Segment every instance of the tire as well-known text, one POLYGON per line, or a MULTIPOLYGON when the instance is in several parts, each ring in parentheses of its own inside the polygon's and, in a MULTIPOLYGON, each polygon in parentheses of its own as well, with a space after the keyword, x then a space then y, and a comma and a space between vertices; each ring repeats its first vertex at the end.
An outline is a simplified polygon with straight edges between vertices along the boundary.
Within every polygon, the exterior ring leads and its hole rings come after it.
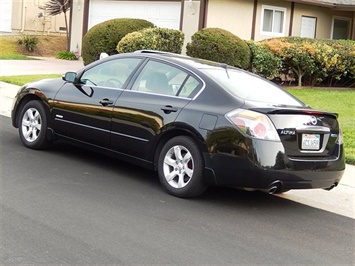
POLYGON ((160 181, 162 185, 168 193, 177 197, 186 198, 199 196, 207 189, 207 185, 205 184, 203 179, 204 165, 202 155, 192 138, 185 136, 179 136, 171 139, 165 144, 160 153, 158 160, 158 173, 160 181))
POLYGON ((32 100, 24 105, 20 112, 19 121, 19 135, 22 142, 26 147, 33 149, 42 149, 47 147, 48 143, 46 133, 47 135, 47 115, 43 105, 40 101, 36 100, 32 100))

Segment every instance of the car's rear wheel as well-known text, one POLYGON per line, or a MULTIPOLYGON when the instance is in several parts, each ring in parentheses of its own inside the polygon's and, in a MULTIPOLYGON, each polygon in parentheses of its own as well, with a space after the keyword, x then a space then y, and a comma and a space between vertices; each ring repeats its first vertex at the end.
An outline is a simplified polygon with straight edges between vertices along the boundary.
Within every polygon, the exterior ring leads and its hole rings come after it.
POLYGON ((158 170, 159 178, 161 183, 168 193, 178 197, 193 197, 201 195, 206 190, 207 186, 203 180, 204 165, 202 155, 192 138, 185 136, 179 136, 173 138, 166 143, 161 151, 158 161, 158 170))
POLYGON ((19 121, 19 135, 22 142, 26 147, 34 149, 42 149, 46 147, 48 143, 46 138, 47 126, 47 115, 43 106, 41 102, 37 100, 32 100, 24 105, 20 112, 19 121))

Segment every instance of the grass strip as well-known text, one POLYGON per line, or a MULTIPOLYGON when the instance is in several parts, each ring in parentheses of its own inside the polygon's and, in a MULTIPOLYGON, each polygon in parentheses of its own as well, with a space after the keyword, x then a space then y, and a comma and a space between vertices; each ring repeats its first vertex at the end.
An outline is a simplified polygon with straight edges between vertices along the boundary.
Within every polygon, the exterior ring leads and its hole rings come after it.
POLYGON ((55 78, 59 78, 63 75, 57 74, 40 74, 36 75, 28 75, 10 76, 0 76, 0 81, 1 81, 12 84, 21 86, 27 83, 42 79, 55 78))

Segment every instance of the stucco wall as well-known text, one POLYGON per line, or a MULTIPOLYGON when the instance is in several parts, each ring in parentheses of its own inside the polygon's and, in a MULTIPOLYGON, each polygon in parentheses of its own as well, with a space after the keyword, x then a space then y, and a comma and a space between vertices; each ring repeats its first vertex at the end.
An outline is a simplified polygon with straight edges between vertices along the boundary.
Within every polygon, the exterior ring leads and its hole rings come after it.
POLYGON ((253 1, 247 0, 210 0, 208 4, 207 16, 206 27, 213 27, 222 28, 229 31, 234 34, 243 39, 251 39, 251 32, 253 12, 253 1))
POLYGON ((181 29, 184 33, 185 37, 184 42, 183 49, 182 53, 185 54, 186 52, 186 44, 191 41, 191 37, 194 33, 198 31, 198 27, 200 15, 199 13, 200 9, 200 1, 185 1, 183 7, 183 12, 182 29, 181 29))
POLYGON ((84 0, 73 0, 72 10, 71 25, 71 31, 70 46, 70 50, 76 52, 77 48, 80 55, 81 53, 82 38, 83 30, 83 26, 84 6, 84 0))
MULTIPOLYGON (((65 28, 65 22, 63 13, 56 16, 48 16, 45 10, 38 8, 44 5, 49 0, 19 0, 13 1, 12 10, 12 28, 13 32, 28 32, 40 34, 56 33, 65 34, 65 30, 60 30, 60 26, 61 27, 65 28), (43 13, 43 17, 39 17, 39 13, 43 13)), ((69 18, 69 11, 67 14, 69 18)))

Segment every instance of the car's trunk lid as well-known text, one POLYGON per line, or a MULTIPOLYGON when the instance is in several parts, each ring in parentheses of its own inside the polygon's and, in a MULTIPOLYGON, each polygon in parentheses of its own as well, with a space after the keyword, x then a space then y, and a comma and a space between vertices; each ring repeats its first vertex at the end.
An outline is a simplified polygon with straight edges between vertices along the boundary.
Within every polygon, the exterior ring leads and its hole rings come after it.
POLYGON ((285 149, 286 154, 291 157, 332 157, 337 153, 334 149, 340 133, 340 129, 337 119, 338 114, 310 109, 288 108, 270 108, 255 108, 254 110, 268 115, 275 126, 285 149))

